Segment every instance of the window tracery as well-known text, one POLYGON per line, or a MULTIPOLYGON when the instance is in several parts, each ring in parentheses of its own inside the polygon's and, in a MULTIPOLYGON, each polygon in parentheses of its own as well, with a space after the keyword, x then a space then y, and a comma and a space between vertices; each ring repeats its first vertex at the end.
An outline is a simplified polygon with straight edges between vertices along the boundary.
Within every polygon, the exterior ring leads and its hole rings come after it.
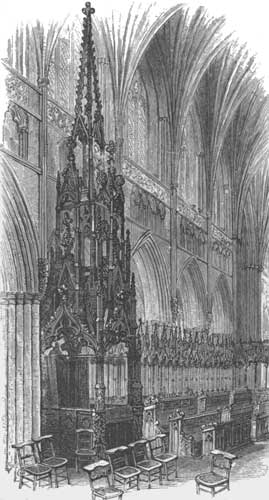
POLYGON ((127 107, 127 144, 128 152, 127 150, 128 157, 144 168, 147 162, 147 104, 144 86, 141 81, 137 78, 134 82, 129 93, 127 107))

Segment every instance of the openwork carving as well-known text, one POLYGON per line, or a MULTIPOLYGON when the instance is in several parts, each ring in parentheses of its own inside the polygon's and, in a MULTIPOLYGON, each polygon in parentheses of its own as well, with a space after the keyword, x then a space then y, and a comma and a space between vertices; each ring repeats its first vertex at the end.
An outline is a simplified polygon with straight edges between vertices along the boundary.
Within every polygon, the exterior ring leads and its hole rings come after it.
POLYGON ((184 201, 180 198, 178 198, 177 209, 180 214, 188 219, 194 223, 199 227, 205 229, 205 220, 197 211, 184 201))
POLYGON ((205 230, 200 227, 196 222, 197 221, 193 222, 189 219, 184 216, 181 216, 180 223, 180 229, 179 240, 180 246, 186 249, 192 253, 202 258, 205 258, 206 250, 206 234, 205 230))
POLYGON ((57 379, 63 388, 58 398, 65 402, 63 391, 70 391, 71 395, 69 399, 73 405, 93 399, 96 413, 94 425, 97 452, 101 457, 105 448, 106 408, 105 363, 116 360, 123 372, 128 370, 128 394, 120 394, 135 410, 134 418, 135 436, 142 432, 142 388, 140 378, 141 343, 136 324, 136 299, 135 280, 131 273, 131 252, 129 231, 125 229, 125 202, 123 189, 124 177, 117 172, 118 166, 115 161, 116 146, 113 141, 105 143, 102 109, 98 80, 94 44, 92 36, 92 15, 94 11, 89 3, 85 3, 80 63, 75 110, 75 117, 70 136, 67 141, 68 152, 66 166, 57 177, 56 223, 54 245, 51 250, 50 269, 47 288, 41 304, 42 344, 48 368, 57 373, 57 379), (81 169, 77 164, 82 160, 77 148, 80 143, 83 152, 81 169), (121 344, 125 349, 112 350, 121 344), (94 378, 88 375, 94 371, 94 378))
POLYGON ((13 102, 10 102, 8 106, 7 112, 5 114, 3 130, 3 140, 5 147, 24 159, 28 159, 28 143, 29 121, 29 117, 27 112, 20 106, 13 102))
POLYGON ((230 335, 220 334, 209 334, 208 330, 186 330, 182 331, 180 327, 168 324, 151 322, 146 322, 141 326, 142 350, 142 360, 143 364, 153 365, 155 362, 160 366, 169 366, 191 368, 191 367, 214 368, 221 368, 226 369, 235 366, 244 366, 254 363, 269 363, 269 347, 266 343, 260 342, 242 342, 234 343, 230 335))
POLYGON ((65 134, 70 134, 71 132, 73 117, 61 109, 56 104, 49 100, 48 99, 47 115, 48 119, 48 123, 58 128, 65 134))
POLYGON ((35 90, 25 83, 17 76, 10 71, 6 79, 6 83, 7 97, 15 101, 19 104, 24 105, 29 109, 33 110, 34 112, 39 114, 40 110, 39 109, 39 94, 38 90, 35 90))
POLYGON ((232 242, 231 239, 222 232, 214 225, 212 223, 212 233, 213 237, 223 245, 229 248, 232 246, 232 242))
POLYGON ((125 160, 122 166, 122 170, 124 175, 129 179, 133 181, 140 186, 146 191, 150 193, 158 199, 162 201, 165 205, 169 206, 169 195, 167 191, 162 187, 155 182, 145 174, 136 166, 132 163, 126 160, 125 160))

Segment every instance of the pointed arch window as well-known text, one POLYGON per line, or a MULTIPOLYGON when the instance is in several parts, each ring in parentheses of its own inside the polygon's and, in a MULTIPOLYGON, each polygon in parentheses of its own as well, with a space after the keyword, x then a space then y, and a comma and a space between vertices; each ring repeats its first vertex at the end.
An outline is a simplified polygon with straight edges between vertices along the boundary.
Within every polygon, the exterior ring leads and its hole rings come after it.
POLYGON ((213 220, 214 224, 224 231, 228 232, 230 231, 231 223, 230 219, 231 215, 231 199, 229 183, 227 171, 225 164, 221 163, 218 171, 215 185, 214 189, 213 212, 213 220))
POLYGON ((147 114, 148 114, 146 96, 144 87, 142 83, 139 79, 136 79, 133 84, 128 96, 127 113, 127 132, 128 136, 127 145, 128 150, 127 153, 128 157, 144 168, 147 162, 147 143, 148 139, 147 128, 148 123, 147 114))

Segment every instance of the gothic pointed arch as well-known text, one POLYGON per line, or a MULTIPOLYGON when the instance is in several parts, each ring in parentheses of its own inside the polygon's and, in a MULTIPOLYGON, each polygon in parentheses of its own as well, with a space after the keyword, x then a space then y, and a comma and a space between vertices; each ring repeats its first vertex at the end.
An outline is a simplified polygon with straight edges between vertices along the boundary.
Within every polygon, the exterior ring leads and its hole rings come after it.
MULTIPOLYGON (((0 227, 0 286, 1 308, 1 385, 9 388, 1 402, 0 419, 5 430, 5 443, 1 451, 7 470, 13 465, 13 458, 12 445, 15 440, 22 441, 25 436, 30 436, 34 428, 36 433, 40 433, 40 358, 39 354, 40 336, 39 323, 38 264, 38 250, 37 237, 26 202, 27 201, 16 175, 16 166, 12 161, 1 154, 0 159, 1 178, 0 185, 1 194, 0 205, 1 212, 0 227)), ((19 168, 24 169, 21 164, 19 168)))
POLYGON ((232 333, 233 319, 233 313, 231 293, 229 285, 226 277, 224 274, 220 274, 216 282, 213 294, 212 317, 212 322, 211 329, 213 333, 230 334, 232 333))
POLYGON ((166 266, 161 252, 150 231, 148 230, 139 237, 132 250, 132 259, 137 272, 138 278, 136 282, 138 292, 138 298, 143 299, 143 304, 138 305, 138 309, 144 311, 144 319, 149 320, 157 320, 162 321, 169 320, 170 311, 169 310, 169 284, 166 266), (139 291, 139 283, 142 288, 139 291))
POLYGON ((1 289, 4 291, 21 291, 38 292, 38 247, 37 238, 27 206, 12 165, 7 159, 1 156, 0 160, 1 164, 1 194, 2 232, 0 241, 2 262, 1 269, 1 289))
POLYGON ((196 259, 191 257, 185 263, 179 275, 177 295, 179 301, 182 305, 183 320, 184 328, 203 328, 205 324, 206 310, 206 293, 204 281, 200 268, 196 259))

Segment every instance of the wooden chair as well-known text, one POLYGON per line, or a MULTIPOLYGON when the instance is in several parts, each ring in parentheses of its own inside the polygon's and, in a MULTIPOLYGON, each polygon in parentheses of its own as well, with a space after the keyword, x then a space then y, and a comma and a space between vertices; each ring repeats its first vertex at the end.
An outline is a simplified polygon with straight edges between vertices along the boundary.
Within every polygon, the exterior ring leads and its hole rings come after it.
POLYGON ((149 439, 149 443, 151 455, 152 459, 157 461, 161 463, 165 474, 167 482, 169 479, 169 474, 174 472, 176 478, 178 475, 178 456, 175 454, 166 452, 165 445, 166 434, 162 433, 153 438, 149 439))
POLYGON ((136 482, 137 490, 139 490, 139 480, 140 470, 137 468, 129 465, 128 460, 128 448, 125 446, 121 446, 113 449, 106 450, 106 454, 108 457, 111 469, 113 484, 116 481, 123 485, 124 490, 125 492, 127 488, 127 484, 131 489, 132 482, 136 482))
POLYGON ((162 475, 161 471, 162 465, 159 461, 148 457, 148 450, 147 446, 149 441, 142 439, 128 445, 130 449, 132 454, 134 466, 141 471, 141 475, 146 475, 148 482, 148 488, 151 488, 151 483, 154 478, 155 480, 157 475, 158 476, 160 484, 162 484, 162 475))
POLYGON ((94 431, 91 429, 86 429, 82 428, 76 430, 76 443, 75 458, 76 472, 80 471, 79 470, 79 466, 80 462, 88 463, 93 461, 96 457, 96 452, 94 449, 94 431))
POLYGON ((102 460, 93 463, 83 467, 83 470, 87 472, 90 484, 92 495, 92 500, 99 498, 106 500, 113 498, 117 498, 120 500, 122 499, 123 491, 117 488, 110 484, 109 477, 109 464, 106 460, 102 460), (94 485, 96 481, 99 484, 94 485))
POLYGON ((34 439, 33 440, 36 446, 39 457, 40 463, 48 465, 52 469, 55 480, 56 487, 60 486, 59 485, 59 479, 67 480, 68 484, 70 484, 70 482, 67 465, 68 463, 68 459, 62 457, 56 456, 54 448, 53 439, 53 435, 45 435, 34 439))
POLYGON ((201 489, 203 491, 211 492, 212 496, 226 489, 229 490, 230 488, 230 475, 232 464, 236 456, 232 454, 219 450, 212 450, 210 453, 210 471, 200 474, 195 477, 196 487, 196 493, 200 494, 201 489))
POLYGON ((19 488, 22 488, 23 484, 29 482, 33 483, 33 490, 37 489, 36 488, 38 482, 39 486, 41 481, 46 479, 49 483, 50 486, 52 486, 52 470, 50 466, 39 463, 38 458, 35 452, 35 446, 33 441, 27 441, 25 442, 11 445, 15 451, 17 459, 18 472, 19 476, 19 488))

